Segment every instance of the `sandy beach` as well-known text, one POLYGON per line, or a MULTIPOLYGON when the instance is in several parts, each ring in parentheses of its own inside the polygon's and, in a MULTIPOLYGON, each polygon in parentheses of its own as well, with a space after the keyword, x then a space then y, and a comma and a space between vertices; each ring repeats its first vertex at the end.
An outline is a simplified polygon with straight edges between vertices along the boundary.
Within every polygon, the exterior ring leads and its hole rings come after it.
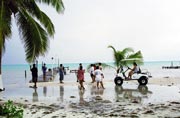
POLYGON ((36 89, 28 87, 33 85, 32 83, 28 83, 25 85, 12 84, 7 86, 6 90, 0 93, 1 99, 1 104, 8 100, 13 100, 17 104, 23 105, 24 111, 24 118, 73 118, 71 117, 80 118, 99 118, 132 117, 148 118, 157 117, 180 117, 180 78, 167 77, 163 78, 150 78, 147 86, 139 86, 137 81, 125 81, 122 86, 115 86, 113 79, 111 80, 105 79, 104 82, 105 89, 99 88, 101 89, 96 89, 96 83, 92 84, 88 73, 86 75, 85 87, 85 91, 78 89, 78 83, 74 81, 69 81, 68 78, 74 77, 75 81, 75 74, 66 75, 65 77, 64 84, 60 84, 58 81, 58 76, 56 77, 56 81, 48 82, 41 82, 37 84, 38 88, 36 89))

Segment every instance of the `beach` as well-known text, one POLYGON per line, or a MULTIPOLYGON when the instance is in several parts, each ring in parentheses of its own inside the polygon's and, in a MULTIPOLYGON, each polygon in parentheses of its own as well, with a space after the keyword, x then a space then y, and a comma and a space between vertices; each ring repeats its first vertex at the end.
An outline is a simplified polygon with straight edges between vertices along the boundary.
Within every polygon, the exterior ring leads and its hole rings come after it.
POLYGON ((58 78, 60 77, 57 75, 54 81, 48 82, 40 82, 37 84, 38 88, 29 88, 34 84, 27 82, 30 81, 25 79, 20 82, 14 82, 7 85, 5 87, 6 90, 0 93, 1 99, 1 104, 9 100, 13 101, 17 104, 23 105, 24 113, 24 118, 73 118, 71 117, 80 118, 100 118, 133 117, 147 118, 158 117, 180 117, 180 77, 163 76, 165 77, 155 77, 149 78, 149 83, 145 86, 139 86, 138 81, 124 81, 123 86, 116 86, 113 79, 115 75, 112 70, 104 70, 105 77, 104 82, 105 89, 99 88, 101 89, 96 89, 96 83, 91 84, 91 79, 88 72, 85 73, 85 91, 79 90, 78 85, 79 85, 76 81, 76 77, 75 73, 70 73, 65 76, 64 80, 64 84, 60 84, 58 78))

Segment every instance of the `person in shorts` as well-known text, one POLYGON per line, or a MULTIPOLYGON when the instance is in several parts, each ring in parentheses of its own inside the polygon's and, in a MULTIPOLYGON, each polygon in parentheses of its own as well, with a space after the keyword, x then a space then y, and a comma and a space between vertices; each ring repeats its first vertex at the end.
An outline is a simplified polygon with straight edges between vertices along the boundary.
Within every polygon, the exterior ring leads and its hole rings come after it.
POLYGON ((97 87, 99 90, 99 83, 100 83, 102 88, 105 89, 103 85, 102 78, 103 80, 104 76, 102 72, 99 68, 99 66, 96 66, 96 70, 94 71, 95 77, 95 79, 97 83, 97 87))

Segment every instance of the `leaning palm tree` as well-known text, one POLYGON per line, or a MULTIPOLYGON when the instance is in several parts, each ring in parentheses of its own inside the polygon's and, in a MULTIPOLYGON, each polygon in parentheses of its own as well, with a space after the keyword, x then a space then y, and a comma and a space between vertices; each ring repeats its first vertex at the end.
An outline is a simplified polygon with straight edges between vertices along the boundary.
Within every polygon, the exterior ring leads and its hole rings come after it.
POLYGON ((44 3, 48 5, 50 5, 54 8, 55 8, 58 13, 62 12, 64 10, 64 6, 62 0, 0 0, 0 89, 3 89, 1 68, 2 54, 4 53, 5 49, 5 43, 7 39, 11 37, 12 32, 11 23, 13 19, 13 16, 16 21, 21 38, 22 41, 25 49, 26 57, 27 62, 33 62, 37 57, 41 55, 45 55, 46 50, 47 52, 49 42, 48 38, 53 36, 55 32, 53 23, 51 21, 49 17, 42 11, 40 9, 37 4, 38 3, 44 3))
POLYGON ((113 50, 114 62, 115 68, 118 69, 122 66, 126 66, 133 63, 134 62, 141 64, 143 63, 143 57, 141 51, 135 52, 134 51, 132 48, 126 48, 121 51, 122 50, 117 50, 112 46, 111 45, 107 47, 110 48, 113 50))

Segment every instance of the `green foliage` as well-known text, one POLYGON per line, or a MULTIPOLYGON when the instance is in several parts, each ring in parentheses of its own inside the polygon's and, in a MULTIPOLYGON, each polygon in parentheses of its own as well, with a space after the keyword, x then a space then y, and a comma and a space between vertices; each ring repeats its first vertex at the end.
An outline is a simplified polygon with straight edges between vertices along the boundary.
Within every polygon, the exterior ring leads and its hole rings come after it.
POLYGON ((139 64, 143 64, 143 57, 141 51, 133 52, 135 51, 131 48, 126 48, 122 50, 117 50, 112 46, 111 45, 107 47, 110 48, 113 50, 114 61, 114 65, 115 65, 117 69, 121 66, 126 66, 133 63, 134 62, 138 63, 139 64))
MULTIPOLYGON (((101 63, 101 65, 103 69, 106 68, 114 68, 114 67, 105 63, 101 63)), ((90 63, 87 67, 87 71, 88 70, 91 68, 91 64, 90 63)), ((96 66, 99 65, 100 62, 96 62, 98 63, 92 63, 95 64, 96 66)))
POLYGON ((23 110, 21 106, 15 106, 13 102, 14 101, 9 100, 8 101, 4 103, 4 104, 0 106, 0 116, 6 116, 8 118, 23 118, 23 110))
POLYGON ((64 5, 62 1, 63 0, 0 0, 0 59, 2 55, 2 51, 4 54, 5 48, 6 40, 11 37, 12 33, 12 20, 15 19, 21 39, 25 49, 27 63, 28 62, 30 63, 35 61, 39 56, 44 56, 48 50, 49 44, 49 38, 54 36, 55 32, 55 29, 53 24, 50 18, 42 11, 38 5, 38 3, 44 3, 53 7, 59 13, 63 12, 64 10, 64 5))

